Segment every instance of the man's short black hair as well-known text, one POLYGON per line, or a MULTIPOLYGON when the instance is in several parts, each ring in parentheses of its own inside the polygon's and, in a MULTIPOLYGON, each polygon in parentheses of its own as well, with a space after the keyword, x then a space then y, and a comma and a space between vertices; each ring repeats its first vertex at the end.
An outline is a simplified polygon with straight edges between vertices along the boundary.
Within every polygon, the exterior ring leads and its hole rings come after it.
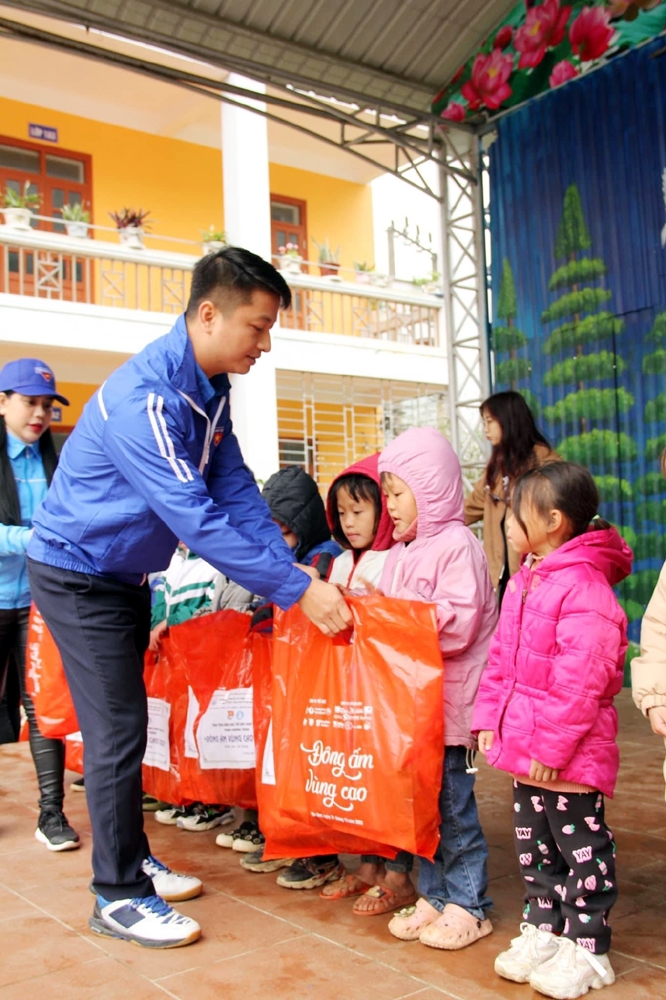
POLYGON ((242 304, 249 303, 255 290, 260 290, 275 294, 279 298, 281 309, 288 309, 291 304, 291 292, 285 280, 272 264, 255 254, 243 248, 228 246, 212 254, 208 254, 198 261, 193 270, 190 296, 187 307, 187 317, 193 317, 201 302, 210 299, 214 300, 221 310, 225 312, 242 304))

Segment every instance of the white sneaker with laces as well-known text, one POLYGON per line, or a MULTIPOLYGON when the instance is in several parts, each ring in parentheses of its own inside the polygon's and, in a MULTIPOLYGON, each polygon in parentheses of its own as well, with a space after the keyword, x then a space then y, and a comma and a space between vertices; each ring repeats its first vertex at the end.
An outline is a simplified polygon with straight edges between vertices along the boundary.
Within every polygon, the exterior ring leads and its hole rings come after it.
POLYGON ((164 809, 159 809, 154 812, 154 816, 157 822, 161 823, 163 825, 176 825, 179 818, 185 815, 185 811, 184 807, 170 806, 164 809))
POLYGON ((533 971, 539 966, 550 959, 558 950, 558 938, 551 932, 542 930, 527 922, 523 922, 520 926, 520 935, 511 941, 510 948, 497 956, 494 967, 497 974, 506 979, 520 983, 528 982, 533 971))
POLYGON ((202 892, 203 884, 201 880, 193 876, 179 874, 174 872, 150 854, 142 865, 142 871, 151 878, 157 895, 168 902, 182 902, 199 896, 202 892))
POLYGON ((98 895, 89 925, 94 932, 108 936, 122 939, 149 948, 162 949, 180 947, 194 942, 201 936, 201 929, 198 923, 192 919, 179 913, 157 895, 146 897, 109 901, 98 895))
POLYGON ((595 955, 568 938, 559 938, 556 954, 536 969, 532 974, 529 981, 533 989, 556 1000, 574 1000, 586 994, 590 988, 599 989, 613 984, 616 978, 607 954, 595 955))

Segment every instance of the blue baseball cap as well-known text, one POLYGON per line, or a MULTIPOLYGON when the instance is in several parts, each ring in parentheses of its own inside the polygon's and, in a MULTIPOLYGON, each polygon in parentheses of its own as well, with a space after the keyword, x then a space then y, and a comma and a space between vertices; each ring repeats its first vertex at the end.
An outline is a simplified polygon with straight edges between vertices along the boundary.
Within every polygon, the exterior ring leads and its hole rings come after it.
POLYGON ((56 392, 56 381, 52 369, 43 361, 30 358, 24 358, 8 362, 0 371, 0 392, 15 391, 27 396, 37 396, 48 395, 59 401, 62 405, 68 406, 69 402, 66 398, 56 392))

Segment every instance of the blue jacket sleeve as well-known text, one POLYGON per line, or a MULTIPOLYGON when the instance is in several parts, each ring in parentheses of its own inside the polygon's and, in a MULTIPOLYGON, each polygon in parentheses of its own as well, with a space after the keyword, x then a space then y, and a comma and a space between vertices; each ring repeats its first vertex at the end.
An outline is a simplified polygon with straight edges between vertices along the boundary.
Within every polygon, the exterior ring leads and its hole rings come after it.
POLYGON ((25 526, 19 526, 0 524, 0 557, 16 555, 25 555, 32 533, 32 529, 25 526))
MULTIPOLYGON (((103 447, 120 473, 178 538, 217 569, 250 591, 264 594, 283 609, 287 609, 301 597, 309 585, 309 577, 292 564, 286 545, 272 547, 255 534, 255 521, 264 517, 261 498, 256 487, 240 509, 232 486, 227 489, 229 512, 213 498, 199 471, 192 463, 185 446, 175 403, 173 413, 166 404, 157 419, 154 414, 147 414, 143 398, 124 401, 123 408, 110 412, 104 426, 103 447), (260 512, 254 519, 251 515, 254 505, 260 512), (248 515, 246 523, 240 521, 244 510, 248 515)), ((230 462, 227 475, 242 477, 239 481, 246 485, 248 473, 230 462)), ((226 493, 220 491, 224 502, 226 493)))
POLYGON ((232 422, 229 418, 226 425, 223 439, 214 451, 207 483, 209 491, 214 500, 229 516, 230 523, 240 528, 278 553, 293 561, 293 554, 284 541, 280 530, 272 519, 269 507, 262 497, 253 475, 243 460, 238 441, 232 430, 232 422))

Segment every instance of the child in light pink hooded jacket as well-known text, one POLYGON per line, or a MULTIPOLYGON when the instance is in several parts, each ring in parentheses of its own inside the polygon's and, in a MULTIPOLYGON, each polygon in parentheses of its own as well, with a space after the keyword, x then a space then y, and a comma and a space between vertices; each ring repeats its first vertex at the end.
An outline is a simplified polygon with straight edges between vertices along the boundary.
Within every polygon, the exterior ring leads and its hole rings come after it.
POLYGON ((487 896, 487 847, 478 817, 470 762, 475 743, 471 728, 473 706, 497 618, 497 606, 482 545, 465 525, 462 478, 459 462, 449 442, 432 426, 408 430, 392 442, 380 455, 379 466, 388 509, 394 521, 396 545, 389 552, 379 588, 392 597, 436 603, 441 649, 444 662, 445 760, 440 799, 441 839, 435 864, 421 859, 418 903, 396 914, 388 928, 397 937, 448 950, 463 948, 493 931, 486 913, 491 903, 487 896))

